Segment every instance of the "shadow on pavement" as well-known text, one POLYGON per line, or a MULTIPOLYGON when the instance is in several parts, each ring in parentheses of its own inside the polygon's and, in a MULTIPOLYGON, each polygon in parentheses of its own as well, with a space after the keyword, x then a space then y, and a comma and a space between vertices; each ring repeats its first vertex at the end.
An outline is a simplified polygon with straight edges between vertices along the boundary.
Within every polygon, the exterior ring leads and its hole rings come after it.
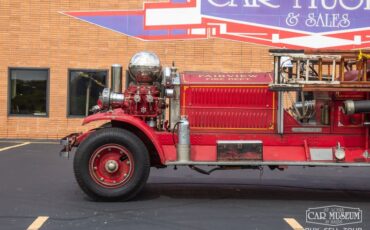
POLYGON ((306 188, 282 186, 247 185, 213 184, 199 184, 153 183, 149 183, 139 195, 134 200, 150 200, 165 196, 176 199, 224 199, 267 200, 292 200, 315 201, 320 201, 361 202, 370 202, 370 191, 361 190, 329 189, 306 188))

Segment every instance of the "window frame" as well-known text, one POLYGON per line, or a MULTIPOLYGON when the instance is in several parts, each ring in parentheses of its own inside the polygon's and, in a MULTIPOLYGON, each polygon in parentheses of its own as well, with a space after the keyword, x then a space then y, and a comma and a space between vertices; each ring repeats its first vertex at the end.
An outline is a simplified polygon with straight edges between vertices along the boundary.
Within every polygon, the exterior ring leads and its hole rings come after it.
POLYGON ((7 115, 10 117, 23 117, 44 118, 49 118, 49 111, 50 105, 49 107, 50 99, 50 68, 46 67, 8 67, 8 85, 7 106, 7 115), (13 70, 36 70, 47 71, 46 86, 46 115, 22 114, 15 114, 11 113, 11 79, 12 75, 11 74, 13 70))
POLYGON ((70 82, 71 72, 74 71, 79 71, 84 72, 82 71, 91 72, 103 71, 107 73, 105 85, 105 87, 108 87, 109 83, 109 69, 100 69, 82 68, 68 68, 67 73, 67 99, 66 97, 67 103, 66 102, 67 107, 66 112, 66 117, 69 118, 76 118, 80 119, 86 117, 85 115, 71 115, 70 112, 70 87, 70 82))

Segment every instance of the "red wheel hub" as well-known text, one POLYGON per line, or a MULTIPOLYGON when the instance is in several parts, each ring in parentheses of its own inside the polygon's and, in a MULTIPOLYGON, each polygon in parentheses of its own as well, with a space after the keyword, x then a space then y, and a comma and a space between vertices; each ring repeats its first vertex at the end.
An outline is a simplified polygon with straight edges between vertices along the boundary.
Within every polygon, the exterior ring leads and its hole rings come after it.
POLYGON ((104 187, 113 188, 119 187, 124 185, 129 181, 133 174, 134 168, 134 163, 132 153, 122 146, 115 144, 108 144, 98 148, 92 155, 90 159, 89 166, 89 171, 91 176, 95 182, 104 187))

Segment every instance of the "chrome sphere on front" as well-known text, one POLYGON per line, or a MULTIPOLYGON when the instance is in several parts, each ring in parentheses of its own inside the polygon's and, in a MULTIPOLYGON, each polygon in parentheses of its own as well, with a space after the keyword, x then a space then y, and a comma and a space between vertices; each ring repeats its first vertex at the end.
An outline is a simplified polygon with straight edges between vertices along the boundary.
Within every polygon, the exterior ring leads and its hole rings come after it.
POLYGON ((160 61, 157 55, 154 53, 146 51, 141 52, 137 53, 131 58, 128 68, 130 72, 131 78, 132 78, 138 83, 152 83, 157 80, 160 76, 161 70, 161 66, 160 61))

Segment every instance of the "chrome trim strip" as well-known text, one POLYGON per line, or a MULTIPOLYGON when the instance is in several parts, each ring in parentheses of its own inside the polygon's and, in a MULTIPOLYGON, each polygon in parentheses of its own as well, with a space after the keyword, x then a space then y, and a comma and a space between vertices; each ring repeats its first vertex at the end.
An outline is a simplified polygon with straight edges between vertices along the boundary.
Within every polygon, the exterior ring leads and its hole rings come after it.
POLYGON ((259 140, 219 140, 215 143, 220 144, 256 144, 256 143, 258 144, 262 144, 263 142, 259 140))
POLYGON ((294 127, 290 130, 293 132, 298 133, 320 133, 322 132, 322 128, 310 128, 298 127, 294 127))
POLYGON ((183 162, 173 161, 169 161, 164 164, 168 166, 174 165, 181 166, 193 165, 216 166, 258 166, 271 165, 294 166, 334 166, 341 167, 345 166, 346 167, 350 166, 363 167, 370 167, 370 162, 368 163, 345 163, 323 162, 299 162, 277 161, 262 161, 264 162, 258 161, 235 161, 231 162, 225 161, 202 162, 198 161, 198 162, 193 161, 183 162))

